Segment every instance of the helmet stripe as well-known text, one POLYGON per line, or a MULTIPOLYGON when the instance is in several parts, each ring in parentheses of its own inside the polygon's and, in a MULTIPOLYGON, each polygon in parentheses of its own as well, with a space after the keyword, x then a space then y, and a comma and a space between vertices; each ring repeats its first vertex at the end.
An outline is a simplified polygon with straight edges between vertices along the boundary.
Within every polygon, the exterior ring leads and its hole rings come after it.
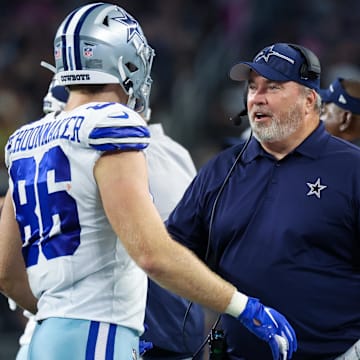
POLYGON ((104 3, 98 3, 87 9, 78 22, 75 29, 74 36, 74 45, 73 43, 75 62, 75 69, 78 70, 82 69, 81 63, 80 46, 80 38, 79 34, 82 26, 88 15, 95 9, 100 6, 104 5, 104 3))
POLYGON ((69 25, 70 22, 77 10, 74 10, 68 17, 63 27, 63 35, 61 36, 62 48, 62 56, 64 68, 64 70, 68 70, 68 64, 66 54, 66 38, 65 34, 69 25))
POLYGON ((96 8, 100 6, 104 5, 104 3, 97 3, 95 4, 91 4, 84 6, 78 10, 70 14, 64 26, 63 30, 62 41, 63 55, 64 70, 81 70, 82 68, 81 64, 80 47, 80 42, 79 33, 83 24, 85 20, 92 11, 96 8))

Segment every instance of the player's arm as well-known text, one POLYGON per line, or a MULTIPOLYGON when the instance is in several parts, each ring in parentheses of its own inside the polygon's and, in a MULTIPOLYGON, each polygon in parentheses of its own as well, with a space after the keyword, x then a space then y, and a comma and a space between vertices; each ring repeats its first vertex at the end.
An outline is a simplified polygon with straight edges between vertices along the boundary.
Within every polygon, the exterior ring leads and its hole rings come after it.
POLYGON ((126 248, 129 254, 142 269, 154 280, 164 287, 173 291, 184 297, 220 312, 224 312, 234 292, 235 288, 210 271, 193 253, 170 238, 149 194, 145 158, 141 152, 125 152, 103 155, 98 161, 95 167, 95 175, 99 188, 104 208, 111 224, 126 248))
POLYGON ((2 209, 4 202, 5 198, 6 197, 2 196, 0 198, 0 216, 1 214, 2 209))
POLYGON ((250 331, 270 345, 273 355, 273 359, 278 360, 282 353, 282 359, 290 359, 297 346, 296 336, 291 326, 284 317, 273 309, 265 307, 257 299, 251 298, 237 291, 235 287, 214 273, 189 250, 171 239, 149 195, 145 158, 141 152, 128 151, 102 155, 95 165, 94 174, 97 181, 103 205, 109 221, 131 257, 151 278, 162 286, 181 296, 218 312, 230 314, 239 320, 250 331))
POLYGON ((15 217, 10 192, 8 191, 6 195, 0 219, 0 291, 5 295, 13 300, 21 307, 35 314, 37 310, 37 300, 31 291, 22 254, 22 243, 18 226, 15 217))

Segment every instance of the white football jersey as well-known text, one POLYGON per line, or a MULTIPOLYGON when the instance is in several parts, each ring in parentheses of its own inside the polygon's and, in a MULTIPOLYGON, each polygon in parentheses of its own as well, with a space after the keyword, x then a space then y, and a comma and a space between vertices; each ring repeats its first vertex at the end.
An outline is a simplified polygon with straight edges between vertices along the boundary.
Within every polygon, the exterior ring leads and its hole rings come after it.
POLYGON ((150 124, 149 128, 151 135, 151 142, 149 146, 145 151, 148 167, 149 181, 150 189, 154 203, 162 219, 165 221, 180 199, 196 174, 196 169, 188 150, 168 136, 164 132, 161 124, 150 124))
POLYGON ((39 300, 36 320, 52 317, 78 318, 113 323, 129 327, 142 332, 146 298, 147 280, 146 274, 137 266, 127 253, 111 227, 104 212, 93 172, 94 165, 103 152, 115 150, 144 150, 149 143, 149 132, 145 122, 138 114, 127 107, 116 103, 89 103, 68 112, 51 113, 38 121, 23 126, 10 137, 6 147, 6 161, 10 177, 9 184, 23 242, 23 252, 32 291, 39 300))

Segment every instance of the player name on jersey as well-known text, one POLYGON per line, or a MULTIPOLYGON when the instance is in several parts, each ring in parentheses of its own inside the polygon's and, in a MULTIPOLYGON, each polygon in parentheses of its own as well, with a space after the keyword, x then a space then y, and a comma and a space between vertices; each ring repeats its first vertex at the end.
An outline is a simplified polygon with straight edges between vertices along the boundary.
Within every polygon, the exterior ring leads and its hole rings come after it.
POLYGON ((21 151, 30 150, 46 144, 52 141, 63 138, 75 142, 80 142, 79 136, 79 132, 83 122, 84 118, 83 116, 73 116, 67 118, 41 124, 31 127, 23 128, 13 134, 9 139, 7 147, 7 151, 10 153, 15 153, 21 151))

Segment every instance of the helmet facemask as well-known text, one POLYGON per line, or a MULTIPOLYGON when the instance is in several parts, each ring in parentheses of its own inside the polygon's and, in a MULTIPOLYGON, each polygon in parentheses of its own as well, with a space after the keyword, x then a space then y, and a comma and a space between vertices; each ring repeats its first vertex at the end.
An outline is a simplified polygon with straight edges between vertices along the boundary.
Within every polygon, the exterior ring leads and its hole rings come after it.
POLYGON ((151 90, 152 80, 150 73, 151 73, 152 63, 154 55, 154 51, 151 47, 135 38, 132 41, 138 56, 141 61, 141 67, 145 68, 142 70, 132 62, 125 62, 124 57, 120 56, 118 63, 118 70, 122 81, 121 84, 125 92, 129 95, 128 104, 129 107, 142 114, 147 121, 150 117, 149 98, 151 90), (139 72, 144 74, 139 77, 139 72))

